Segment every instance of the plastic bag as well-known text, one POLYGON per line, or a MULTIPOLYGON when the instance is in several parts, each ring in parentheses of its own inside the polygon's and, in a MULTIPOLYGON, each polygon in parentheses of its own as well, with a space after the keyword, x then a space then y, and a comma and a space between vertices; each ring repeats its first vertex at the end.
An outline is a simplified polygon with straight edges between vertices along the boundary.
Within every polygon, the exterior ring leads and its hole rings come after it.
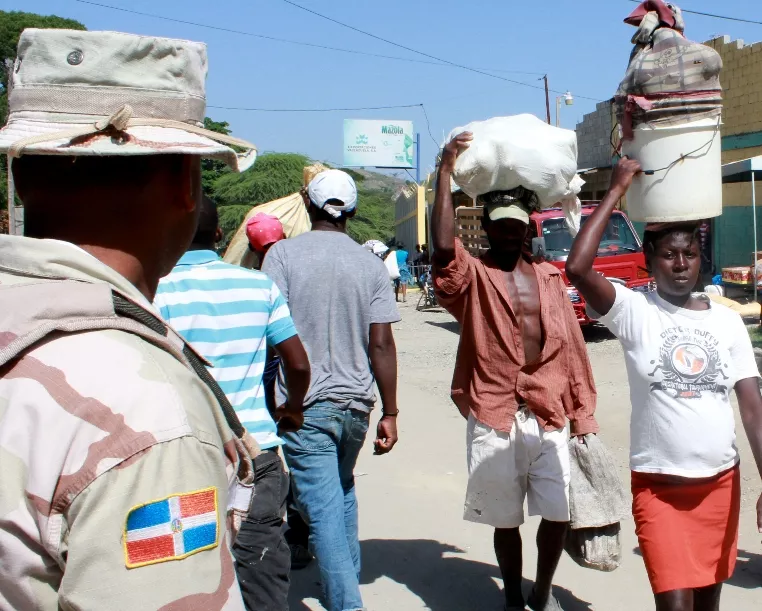
POLYGON ((553 207, 560 203, 564 209, 568 227, 574 236, 578 230, 581 211, 577 197, 584 182, 577 175, 577 140, 575 132, 551 126, 532 115, 523 114, 509 117, 497 117, 484 121, 474 122, 454 130, 449 134, 448 140, 461 133, 467 131, 473 134, 471 146, 458 157, 453 175, 454 180, 466 194, 473 198, 494 191, 507 191, 521 186, 535 192, 541 208, 553 207))
POLYGON ((571 558, 580 566, 604 572, 611 572, 620 566, 621 560, 620 522, 601 527, 576 529, 568 529, 564 548, 571 558))
POLYGON ((384 265, 385 265, 389 274, 391 280, 395 280, 400 278, 400 272, 397 260, 396 250, 388 255, 384 261, 384 265))
POLYGON ((581 566, 602 571, 613 571, 619 566, 621 559, 621 546, 619 538, 620 521, 631 514, 624 489, 618 476, 613 458, 597 436, 589 433, 581 444, 576 437, 569 440, 570 466, 570 526, 565 544, 566 552, 581 566))

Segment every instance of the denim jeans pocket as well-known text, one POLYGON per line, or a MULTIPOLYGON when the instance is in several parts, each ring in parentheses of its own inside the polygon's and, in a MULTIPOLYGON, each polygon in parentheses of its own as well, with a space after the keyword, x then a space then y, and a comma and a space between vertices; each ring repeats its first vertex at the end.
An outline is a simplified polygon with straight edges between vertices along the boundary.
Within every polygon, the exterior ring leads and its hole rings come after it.
POLYGON ((344 416, 345 410, 329 405, 317 404, 305 411, 305 420, 301 429, 295 433, 289 434, 287 441, 292 448, 308 451, 315 451, 327 449, 338 444, 342 434, 344 416))

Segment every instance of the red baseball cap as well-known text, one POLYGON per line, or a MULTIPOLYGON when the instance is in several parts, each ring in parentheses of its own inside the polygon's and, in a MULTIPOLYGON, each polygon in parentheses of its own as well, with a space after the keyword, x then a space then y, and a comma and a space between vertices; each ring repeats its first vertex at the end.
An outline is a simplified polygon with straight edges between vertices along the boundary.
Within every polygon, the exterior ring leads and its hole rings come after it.
POLYGON ((271 245, 285 238, 285 234, 281 222, 277 217, 263 213, 258 213, 247 222, 246 228, 246 232, 249 242, 254 250, 262 253, 268 245, 271 245))

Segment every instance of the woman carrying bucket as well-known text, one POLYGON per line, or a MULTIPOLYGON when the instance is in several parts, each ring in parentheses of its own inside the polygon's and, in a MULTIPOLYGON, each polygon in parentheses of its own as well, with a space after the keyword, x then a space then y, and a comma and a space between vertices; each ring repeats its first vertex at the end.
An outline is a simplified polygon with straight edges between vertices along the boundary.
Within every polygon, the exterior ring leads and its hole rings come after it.
MULTIPOLYGON (((630 462, 632 473, 633 511, 639 543, 655 598, 657 611, 718 611, 722 582, 729 578, 735 568, 741 495, 739 463, 730 390, 735 389, 744 426, 758 469, 762 475, 762 404, 753 349, 742 319, 729 309, 692 294, 701 266, 697 222, 647 225, 644 242, 645 258, 658 286, 655 294, 638 293, 610 282, 592 268, 605 227, 615 207, 641 169, 639 163, 626 157, 616 166, 609 191, 576 238, 565 268, 568 277, 624 347, 632 404, 630 462)), ((757 503, 757 526, 762 533, 762 496, 757 503)))

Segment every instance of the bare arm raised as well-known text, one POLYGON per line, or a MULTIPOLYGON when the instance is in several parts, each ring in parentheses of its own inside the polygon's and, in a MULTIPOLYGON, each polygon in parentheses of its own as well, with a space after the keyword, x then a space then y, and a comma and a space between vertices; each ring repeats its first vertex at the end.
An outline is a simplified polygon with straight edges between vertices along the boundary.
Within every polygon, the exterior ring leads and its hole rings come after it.
POLYGON ((614 305, 616 294, 614 287, 608 280, 594 269, 593 265, 605 230, 618 201, 625 195, 630 186, 635 175, 642 171, 638 161, 623 157, 614 170, 609 189, 601 202, 584 225, 574 241, 570 254, 566 263, 566 274, 569 280, 580 292, 590 306, 600 315, 606 315, 614 305))
POLYGON ((443 267, 455 259, 455 216, 450 183, 456 160, 460 153, 468 148, 473 137, 471 133, 465 132, 458 135, 445 145, 437 174, 437 181, 435 202, 432 215, 432 234, 434 249, 434 257, 437 264, 443 267))

